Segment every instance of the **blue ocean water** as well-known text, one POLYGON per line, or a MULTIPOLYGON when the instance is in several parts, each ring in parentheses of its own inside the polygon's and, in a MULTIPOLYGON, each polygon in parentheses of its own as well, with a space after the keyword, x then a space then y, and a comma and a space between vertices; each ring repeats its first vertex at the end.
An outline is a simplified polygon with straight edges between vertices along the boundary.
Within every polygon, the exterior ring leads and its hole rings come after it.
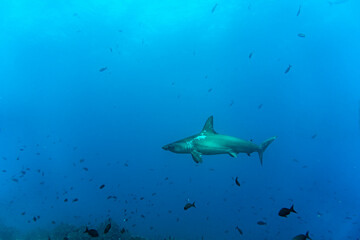
POLYGON ((119 239, 103 233, 102 226, 110 221, 133 236, 140 236, 147 239, 244 239, 289 239, 309 231, 311 239, 360 239, 360 176, 359 171, 360 151, 360 2, 355 0, 279 1, 250 0, 238 1, 178 1, 108 0, 51 1, 1 0, 0 5, 0 180, 0 239, 90 239, 84 227, 98 229, 101 239, 119 239), (203 163, 197 165, 189 154, 175 154, 161 149, 164 145, 200 132, 208 116, 214 116, 214 131, 259 143, 272 136, 278 137, 266 150, 262 167, 257 154, 239 154, 236 159, 227 155, 203 156, 203 163), (293 205, 297 213, 284 218, 278 216, 279 209, 293 205), (196 207, 184 211, 185 204, 195 202, 196 207), (241 187, 234 183, 237 176, 241 187))

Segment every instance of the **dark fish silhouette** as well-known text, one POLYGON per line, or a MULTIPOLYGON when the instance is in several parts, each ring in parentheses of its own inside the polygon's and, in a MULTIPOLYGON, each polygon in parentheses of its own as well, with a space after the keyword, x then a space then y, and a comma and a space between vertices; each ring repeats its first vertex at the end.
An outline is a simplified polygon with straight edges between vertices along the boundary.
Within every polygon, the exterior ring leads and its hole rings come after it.
POLYGON ((256 223, 259 225, 267 225, 267 223, 263 221, 261 221, 261 220, 256 223))
POLYGON ((236 185, 240 187, 240 182, 238 181, 238 177, 236 177, 235 180, 236 185))
POLYGON ((359 129, 360 127, 360 102, 359 100, 358 107, 358 119, 359 129))
POLYGON ((101 68, 100 67, 99 72, 103 72, 103 71, 107 70, 107 67, 102 67, 104 68, 101 68))
POLYGON ((287 214, 288 216, 291 212, 296 213, 298 213, 294 210, 294 206, 292 204, 291 208, 283 208, 279 211, 278 215, 282 217, 287 217, 287 214))
POLYGON ((98 188, 102 189, 106 186, 103 184, 98 188))
POLYGON ((303 33, 298 33, 298 37, 305 38, 307 36, 303 33))
POLYGON ((253 54, 253 52, 250 52, 249 56, 248 56, 250 60, 252 58, 253 54))
POLYGON ((92 229, 89 230, 87 226, 86 228, 87 229, 83 232, 86 233, 92 237, 98 237, 99 235, 97 231, 98 230, 92 229))
POLYGON ((240 229, 237 225, 235 229, 242 235, 243 235, 243 233, 241 229, 240 229))
POLYGON ((328 2, 330 6, 334 4, 341 4, 346 2, 349 0, 331 0, 333 1, 328 1, 328 2))
POLYGON ((218 4, 216 3, 213 7, 211 11, 211 13, 215 13, 213 12, 215 11, 218 4))
POLYGON ((312 137, 312 139, 315 139, 317 136, 317 134, 314 134, 312 137))
POLYGON ((299 16, 301 11, 301 6, 300 4, 297 14, 297 16, 299 16))
POLYGON ((107 225, 104 230, 104 234, 108 233, 111 228, 111 223, 107 224, 107 225))
POLYGON ((309 231, 307 231, 305 235, 303 234, 298 235, 293 238, 293 240, 304 240, 308 239, 312 240, 309 236, 309 231))
POLYGON ((287 69, 286 69, 284 73, 287 74, 290 70, 292 66, 293 65, 289 65, 287 69))
POLYGON ((191 205, 191 203, 187 203, 184 207, 184 210, 187 210, 192 207, 196 208, 195 203, 194 201, 191 205))

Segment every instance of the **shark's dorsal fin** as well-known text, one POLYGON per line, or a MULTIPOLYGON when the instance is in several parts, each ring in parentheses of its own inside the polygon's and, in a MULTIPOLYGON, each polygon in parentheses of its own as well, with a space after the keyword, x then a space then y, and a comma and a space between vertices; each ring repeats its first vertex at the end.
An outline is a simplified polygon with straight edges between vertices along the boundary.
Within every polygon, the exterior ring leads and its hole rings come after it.
POLYGON ((214 132, 213 123, 213 116, 210 116, 207 120, 201 132, 202 133, 209 133, 216 134, 215 130, 214 132))

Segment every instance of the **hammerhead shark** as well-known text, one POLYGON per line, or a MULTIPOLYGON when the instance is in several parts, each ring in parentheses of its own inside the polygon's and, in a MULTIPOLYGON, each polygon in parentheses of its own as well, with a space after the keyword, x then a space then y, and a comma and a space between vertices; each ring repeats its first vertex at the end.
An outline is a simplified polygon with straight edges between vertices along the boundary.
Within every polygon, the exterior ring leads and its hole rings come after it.
POLYGON ((254 144, 253 142, 230 136, 219 134, 214 130, 213 125, 213 116, 210 116, 207 120, 201 132, 200 133, 183 139, 166 145, 161 148, 175 153, 188 153, 192 155, 193 160, 197 163, 202 163, 202 155, 228 154, 232 157, 237 157, 237 153, 245 153, 250 156, 251 153, 256 152, 259 154, 260 162, 262 166, 263 162, 263 154, 266 149, 276 138, 276 136, 269 138, 259 145, 254 144))

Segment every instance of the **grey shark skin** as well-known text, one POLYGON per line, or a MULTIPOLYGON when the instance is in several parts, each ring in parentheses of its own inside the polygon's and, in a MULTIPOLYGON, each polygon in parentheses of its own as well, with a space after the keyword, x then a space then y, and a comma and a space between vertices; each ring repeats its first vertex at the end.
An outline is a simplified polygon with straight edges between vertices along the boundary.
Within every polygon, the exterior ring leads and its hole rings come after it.
POLYGON ((192 155, 193 160, 197 163, 202 163, 202 155, 228 154, 233 157, 237 157, 237 153, 245 153, 249 155, 254 152, 257 152, 259 155, 261 166, 263 162, 263 154, 266 149, 276 138, 275 136, 268 139, 259 145, 254 144, 253 142, 237 138, 236 137, 219 134, 214 131, 213 124, 213 116, 210 116, 207 120, 201 132, 200 133, 166 145, 161 148, 176 153, 187 153, 192 155))

